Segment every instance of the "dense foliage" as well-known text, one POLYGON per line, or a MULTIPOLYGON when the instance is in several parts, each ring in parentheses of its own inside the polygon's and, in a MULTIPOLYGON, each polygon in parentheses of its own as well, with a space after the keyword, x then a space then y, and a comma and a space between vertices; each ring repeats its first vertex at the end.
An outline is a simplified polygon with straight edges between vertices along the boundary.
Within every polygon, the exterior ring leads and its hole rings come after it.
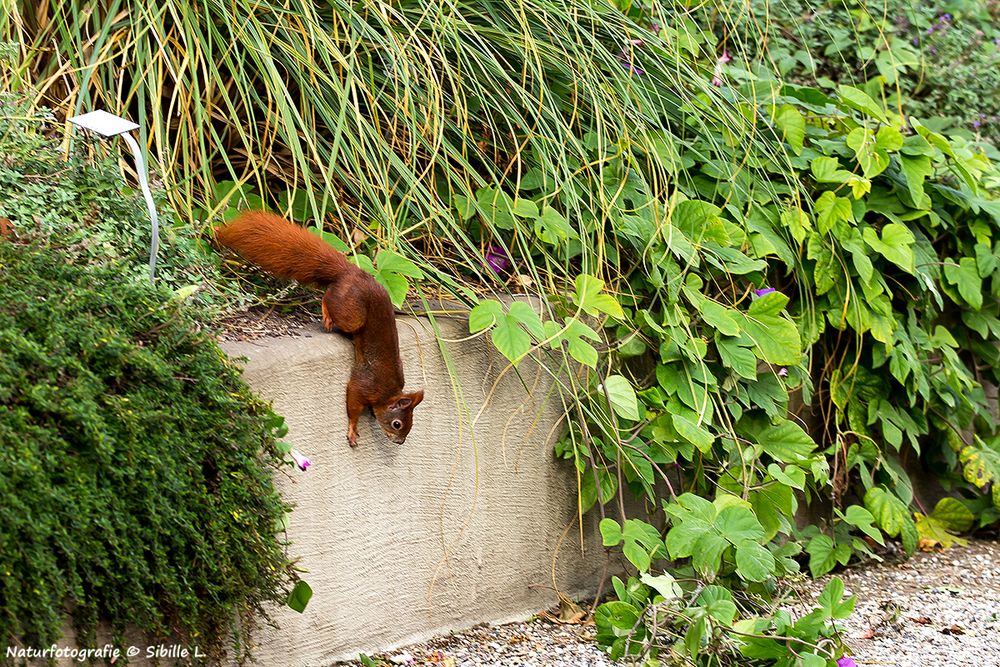
MULTIPOLYGON (((148 274, 151 225, 140 196, 124 183, 119 173, 118 159, 112 157, 101 142, 80 131, 70 135, 74 146, 67 156, 53 141, 51 135, 56 120, 48 109, 33 109, 29 90, 16 93, 0 93, 0 217, 16 220, 23 233, 59 236, 70 254, 84 263, 115 262, 125 277, 140 279, 148 274)), ((157 260, 156 282, 177 289, 198 287, 193 300, 212 310, 246 304, 248 300, 236 287, 221 279, 216 254, 188 225, 178 224, 158 189, 153 191, 157 199, 160 222, 160 247, 157 260)))
MULTIPOLYGON (((482 263, 489 243, 514 244, 520 253, 546 249, 531 236, 511 238, 505 196, 513 192, 507 182, 581 183, 559 192, 560 211, 576 225, 592 225, 612 203, 593 199, 606 168, 588 162, 592 145, 611 147, 623 139, 651 154, 659 144, 647 129, 683 121, 686 133, 720 141, 698 115, 681 118, 680 108, 700 94, 719 101, 703 115, 738 132, 742 115, 710 85, 710 74, 666 45, 657 48, 656 84, 644 85, 628 66, 631 39, 654 35, 609 4, 558 0, 531 3, 409 1, 363 5, 344 1, 298 3, 294 12, 277 3, 242 0, 230 3, 167 0, 151 12, 117 12, 114 4, 83 13, 74 2, 1 0, 11 12, 0 12, 0 38, 16 43, 20 59, 0 77, 10 86, 37 84, 40 97, 73 112, 97 107, 123 113, 140 123, 159 163, 168 195, 180 214, 213 223, 231 205, 276 207, 299 221, 325 222, 354 249, 373 256, 383 246, 424 262, 434 281, 471 304, 475 297, 461 283, 493 279, 482 263), (470 199, 485 186, 477 205, 499 210, 487 225, 456 226, 451 203, 456 196, 470 199), (547 172, 527 174, 535 162, 545 163, 547 172)), ((536 284, 575 279, 576 268, 553 256, 529 272, 536 284)), ((591 272, 602 271, 605 258, 596 247, 582 246, 580 262, 591 272)), ((663 193, 669 175, 662 171, 649 194, 663 193)), ((769 151, 758 136, 744 139, 769 151)))
POLYGON ((272 473, 281 462, 281 419, 254 397, 208 333, 204 314, 185 303, 184 292, 169 290, 180 255, 164 263, 163 279, 154 287, 146 280, 143 235, 149 235, 145 211, 135 197, 121 197, 121 179, 108 170, 64 162, 42 134, 43 120, 21 111, 0 117, 0 218, 10 218, 19 241, 0 239, 0 509, 0 638, 5 646, 47 646, 59 640, 67 614, 71 615, 80 646, 95 646, 98 625, 105 622, 119 643, 127 626, 146 631, 151 639, 182 641, 217 656, 232 638, 238 654, 266 602, 283 602, 293 576, 279 534, 288 510, 272 483, 272 473))
MULTIPOLYGON (((835 655, 828 622, 846 611, 833 589, 828 610, 794 622, 785 613, 757 616, 775 602, 773 580, 807 567, 812 575, 821 575, 895 536, 907 551, 961 541, 954 534, 1000 517, 1000 443, 994 406, 986 391, 999 382, 1000 203, 991 197, 1000 180, 986 156, 960 136, 950 139, 896 113, 858 88, 841 85, 833 95, 737 69, 733 78, 720 53, 715 76, 738 99, 747 99, 744 133, 780 136, 786 151, 781 161, 757 154, 721 125, 716 130, 730 145, 668 135, 657 155, 671 172, 676 189, 665 202, 651 198, 639 151, 623 142, 607 147, 592 144, 589 162, 605 164, 606 199, 615 202, 602 226, 574 227, 544 205, 568 187, 555 178, 549 189, 532 181, 510 198, 512 230, 532 233, 559 253, 590 232, 622 273, 617 300, 603 291, 603 280, 583 274, 553 320, 543 322, 529 309, 487 300, 472 310, 471 331, 490 330, 497 347, 513 361, 537 348, 566 346, 571 357, 599 372, 581 386, 609 410, 573 422, 557 451, 578 464, 584 510, 611 502, 602 526, 606 546, 620 546, 638 574, 614 585, 618 601, 600 607, 596 621, 613 655, 684 656, 694 659, 823 664, 835 655), (614 498, 624 485, 663 508, 670 526, 665 535, 644 521, 626 517, 614 498), (919 505, 907 470, 937 469, 955 495, 928 509, 919 505), (607 364, 594 347, 602 337, 577 315, 607 316, 605 336, 619 347, 607 364), (803 498, 821 506, 820 522, 798 531, 792 520, 803 498)), ((654 53, 648 37, 633 64, 647 76, 654 53)), ((717 38, 703 32, 692 39, 691 55, 707 52, 717 38)), ((677 37, 664 27, 662 41, 677 37)), ((544 173, 545 163, 528 163, 544 173)))
MULTIPOLYGON (((642 182, 624 169, 616 187, 638 212, 613 218, 604 231, 627 275, 628 295, 616 300, 600 292, 601 281, 584 275, 565 310, 565 326, 542 321, 529 309, 487 301, 473 309, 471 330, 491 328, 498 348, 514 361, 537 345, 562 345, 579 362, 597 369, 594 406, 606 401, 612 410, 598 419, 575 422, 557 450, 578 464, 584 509, 612 500, 621 483, 655 501, 666 488, 663 506, 671 526, 665 535, 638 519, 601 521, 607 546, 620 546, 641 576, 614 585, 620 602, 602 607, 596 621, 617 656, 627 649, 650 656, 660 647, 691 655, 772 659, 784 654, 778 640, 737 641, 720 628, 758 635, 768 632, 816 643, 823 623, 815 617, 798 629, 781 614, 767 620, 736 614, 731 595, 746 609, 766 608, 773 593, 771 578, 798 571, 797 554, 804 548, 810 573, 821 575, 888 536, 900 537, 906 550, 954 542, 951 534, 1000 517, 1000 439, 984 386, 999 379, 1000 203, 986 198, 984 183, 996 183, 997 173, 980 153, 918 125, 904 137, 895 118, 858 89, 842 88, 836 99, 813 89, 785 86, 755 115, 761 131, 771 128, 785 139, 789 158, 782 164, 758 162, 780 180, 791 174, 800 182, 779 195, 761 174, 736 166, 741 148, 734 145, 728 160, 705 160, 706 146, 690 141, 673 155, 678 187, 662 220, 643 212, 642 182), (965 477, 943 476, 960 494, 921 514, 910 514, 914 496, 904 462, 907 458, 965 477), (626 378, 628 367, 604 366, 592 344, 601 337, 572 314, 580 311, 610 315, 608 339, 621 341, 619 357, 643 354, 645 372, 626 378), (797 531, 792 521, 803 493, 807 499, 834 501, 824 523, 797 531), (696 611, 724 597, 726 612, 696 611), (662 617, 648 626, 638 622, 649 612, 662 617), (662 558, 676 563, 665 573, 654 563, 662 558), (977 491, 993 488, 993 504, 977 491)), ((519 206, 529 214, 532 193, 519 206)))
MULTIPOLYGON (((970 138, 981 138, 1000 145, 1000 4, 994 0, 880 0, 876 3, 857 0, 751 0, 742 12, 724 12, 732 23, 718 33, 736 32, 742 38, 725 41, 737 58, 753 66, 774 67, 789 81, 816 86, 829 92, 839 84, 875 84, 868 90, 877 98, 884 93, 889 107, 932 123, 937 130, 952 130, 970 138)), ((700 19, 708 25, 719 6, 711 4, 700 19)))
MULTIPOLYGON (((974 136, 992 111, 977 106, 975 118, 941 83, 928 88, 933 66, 942 78, 949 60, 926 60, 926 78, 911 59, 956 51, 964 22, 985 20, 969 7, 941 23, 944 12, 921 4, 901 23, 891 2, 880 15, 870 3, 772 4, 770 22, 761 3, 690 3, 466 2, 329 3, 292 12, 242 1, 203 5, 208 21, 191 21, 169 1, 159 13, 116 13, 112 31, 99 12, 78 16, 53 1, 38 23, 22 22, 6 32, 28 45, 63 39, 63 56, 88 74, 78 89, 82 100, 111 100, 145 120, 179 202, 210 216, 236 204, 271 205, 320 223, 336 212, 340 247, 378 256, 357 261, 379 274, 399 302, 410 280, 425 277, 424 290, 448 290, 471 306, 470 331, 485 332, 514 366, 528 354, 541 358, 563 391, 568 426, 555 451, 576 466, 582 512, 599 512, 605 545, 620 548, 632 570, 596 614, 599 636, 615 656, 703 664, 829 664, 843 651, 834 623, 852 610, 837 579, 828 586, 816 609, 798 620, 782 609, 782 578, 804 568, 821 575, 895 537, 906 550, 954 543, 962 532, 1000 517, 1000 442, 988 388, 998 382, 1000 177, 974 136), (935 469, 954 496, 924 508, 909 475, 922 467, 935 469), (479 296, 482 282, 546 296, 547 312, 479 296), (664 526, 626 515, 625 492, 645 498, 664 526), (110 59, 76 63, 75 34, 110 59), (129 77, 109 56, 120 52, 151 77, 129 77), (792 517, 808 502, 814 521, 800 530, 792 517), (913 44, 911 32, 939 26, 913 44), (406 255, 421 262, 422 273, 400 259, 406 255), (826 59, 809 59, 825 43, 826 59)), ((25 67, 57 97, 78 91, 56 75, 63 63, 24 47, 25 67)), ((990 37, 984 33, 967 55, 966 90, 989 94, 990 37)))

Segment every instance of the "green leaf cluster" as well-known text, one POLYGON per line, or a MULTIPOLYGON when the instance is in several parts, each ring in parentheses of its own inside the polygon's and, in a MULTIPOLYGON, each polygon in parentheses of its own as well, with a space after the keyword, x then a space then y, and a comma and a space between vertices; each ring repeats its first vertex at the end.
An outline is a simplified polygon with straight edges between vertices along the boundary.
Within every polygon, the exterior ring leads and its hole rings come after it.
POLYGON ((855 110, 880 114, 878 99, 883 94, 891 110, 902 106, 914 118, 933 118, 937 127, 996 144, 1000 143, 1000 76, 997 72, 1000 54, 995 40, 1000 36, 994 7, 974 0, 954 0, 946 2, 911 2, 907 0, 880 0, 871 3, 858 0, 785 0, 779 5, 760 0, 751 0, 742 13, 713 11, 727 6, 727 2, 709 3, 697 19, 741 37, 729 45, 735 57, 776 72, 783 78, 832 92, 859 81, 871 84, 865 97, 851 93, 855 110))
MULTIPOLYGON (((494 300, 483 300, 470 311, 469 326, 471 334, 489 330, 493 344, 511 363, 516 364, 535 347, 547 346, 556 350, 562 349, 563 343, 573 359, 592 368, 597 367, 598 353, 593 343, 600 343, 601 336, 581 318, 585 314, 593 315, 604 314, 619 317, 623 315, 621 307, 615 298, 603 292, 604 281, 582 273, 577 279, 573 302, 578 310, 564 317, 562 326, 552 320, 542 321, 538 311, 525 301, 514 301, 506 305, 494 300)), ((633 419, 639 419, 633 393, 631 405, 621 403, 628 414, 636 413, 633 419)))
MULTIPOLYGON (((877 558, 872 546, 896 537, 910 554, 921 544, 953 544, 957 533, 998 514, 979 495, 1000 488, 1000 440, 985 386, 1000 382, 1000 203, 996 200, 997 170, 977 144, 902 115, 873 87, 839 85, 827 90, 785 83, 758 70, 733 73, 732 95, 746 103, 747 130, 770 134, 781 148, 780 158, 727 140, 733 127, 719 123, 717 138, 650 129, 652 148, 615 140, 594 141, 594 160, 606 160, 605 182, 618 198, 599 215, 600 249, 622 275, 605 281, 622 312, 590 311, 613 356, 598 355, 596 373, 590 376, 587 425, 571 425, 556 450, 578 468, 583 510, 609 502, 627 489, 662 505, 668 519, 662 544, 626 519, 601 521, 607 546, 620 546, 638 576, 623 586, 601 636, 615 652, 680 651, 697 659, 725 652, 693 617, 677 622, 701 640, 653 638, 639 629, 650 626, 652 577, 687 575, 704 584, 742 592, 762 609, 773 603, 765 584, 803 566, 816 577, 858 558, 877 558), (942 471, 958 495, 935 514, 914 513, 914 489, 902 460, 915 457, 942 471), (801 502, 833 497, 838 499, 825 526, 794 527, 792 519, 801 502), (667 169, 674 187, 662 192, 650 186, 667 169), (656 560, 670 558, 673 566, 659 569, 656 560)), ((574 296, 552 296, 550 308, 557 318, 580 306, 580 280, 574 296)), ((700 49, 711 52, 713 41, 700 35, 700 49)), ((592 230, 581 221, 578 235, 585 241, 592 230)), ((823 665, 831 658, 818 651, 811 661, 823 665)))

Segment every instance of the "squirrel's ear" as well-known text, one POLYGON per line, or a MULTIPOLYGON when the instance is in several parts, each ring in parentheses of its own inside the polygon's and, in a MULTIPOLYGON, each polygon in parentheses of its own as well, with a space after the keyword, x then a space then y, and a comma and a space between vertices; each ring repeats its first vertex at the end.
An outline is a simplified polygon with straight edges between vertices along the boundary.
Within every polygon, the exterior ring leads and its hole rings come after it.
POLYGON ((423 400, 424 396, 424 392, 422 389, 414 392, 410 395, 412 399, 413 403, 413 407, 415 407, 423 400))
POLYGON ((393 409, 402 410, 411 409, 415 407, 423 400, 424 394, 423 390, 417 390, 419 391, 407 394, 402 394, 393 404, 393 409))

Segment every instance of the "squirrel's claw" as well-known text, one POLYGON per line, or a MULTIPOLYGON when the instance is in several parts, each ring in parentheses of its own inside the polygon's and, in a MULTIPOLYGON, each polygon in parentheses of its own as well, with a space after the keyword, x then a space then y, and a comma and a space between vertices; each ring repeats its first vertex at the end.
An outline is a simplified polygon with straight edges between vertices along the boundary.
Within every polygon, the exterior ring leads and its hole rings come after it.
POLYGON ((352 425, 349 429, 347 437, 348 443, 350 447, 355 448, 357 445, 357 432, 352 425))

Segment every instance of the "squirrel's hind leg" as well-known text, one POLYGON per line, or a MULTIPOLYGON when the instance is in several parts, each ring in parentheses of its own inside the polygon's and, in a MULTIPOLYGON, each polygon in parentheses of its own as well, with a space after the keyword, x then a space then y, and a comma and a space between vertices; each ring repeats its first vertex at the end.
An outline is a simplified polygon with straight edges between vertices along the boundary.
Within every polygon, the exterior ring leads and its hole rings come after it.
POLYGON ((322 316, 322 323, 325 331, 335 333, 344 333, 337 328, 329 311, 327 305, 327 300, 325 297, 321 300, 322 316))
POLYGON ((337 290, 334 285, 330 285, 324 294, 322 301, 323 326, 326 331, 352 335, 363 327, 367 318, 366 305, 352 293, 343 294, 344 290, 337 290))

